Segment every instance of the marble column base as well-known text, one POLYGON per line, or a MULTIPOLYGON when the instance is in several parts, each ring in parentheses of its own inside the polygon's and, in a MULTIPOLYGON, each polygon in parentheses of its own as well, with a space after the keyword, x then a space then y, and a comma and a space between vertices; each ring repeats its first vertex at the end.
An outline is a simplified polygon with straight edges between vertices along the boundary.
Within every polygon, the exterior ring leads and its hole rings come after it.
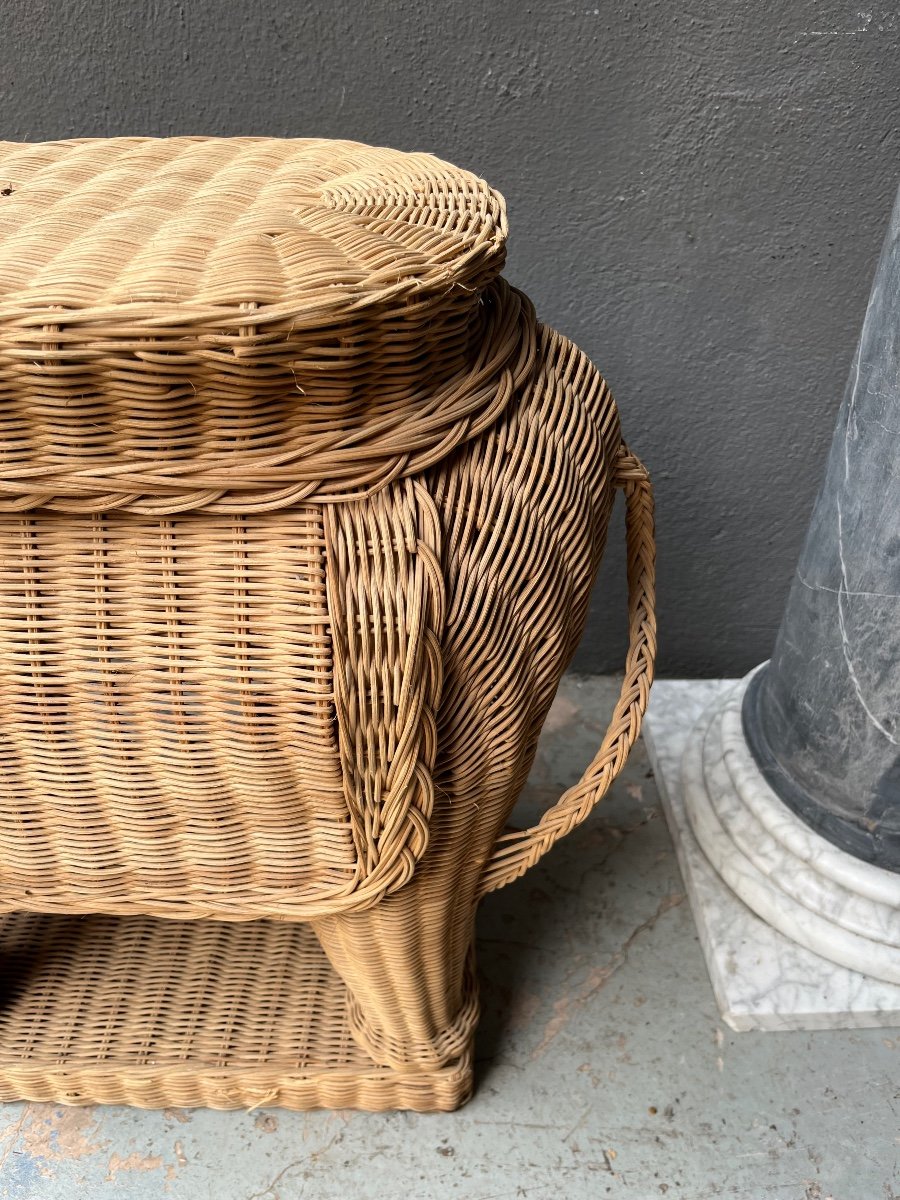
POLYGON ((733 1029, 801 1029, 900 1026, 900 876, 863 863, 840 851, 803 824, 781 802, 761 777, 741 734, 740 707, 746 681, 659 681, 654 687, 644 732, 722 1017, 733 1029))

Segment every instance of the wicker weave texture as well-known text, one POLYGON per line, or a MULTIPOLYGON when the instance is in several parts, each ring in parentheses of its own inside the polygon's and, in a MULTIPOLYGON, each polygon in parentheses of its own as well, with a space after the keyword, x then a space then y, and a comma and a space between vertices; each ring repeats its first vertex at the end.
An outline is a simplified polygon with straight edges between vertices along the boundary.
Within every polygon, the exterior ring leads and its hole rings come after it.
POLYGON ((500 278, 506 229, 502 200, 477 179, 428 157, 322 142, 120 139, 0 149, 15 206, 0 207, 0 906, 0 953, 13 964, 11 993, 0 1007, 0 1096, 87 1102, 453 1107, 469 1094, 477 999, 472 968, 473 922, 479 896, 518 877, 602 799, 638 734, 652 676, 655 647, 652 496, 646 472, 622 442, 617 410, 605 381, 576 346, 537 322, 529 302, 500 278), (625 493, 631 638, 621 693, 606 739, 582 778, 531 830, 505 831, 551 700, 581 633, 617 490, 625 493))
POLYGON ((0 1101, 23 1099, 72 1104, 95 1103, 126 1104, 148 1108, 200 1106, 219 1109, 278 1105, 291 1108, 335 1107, 453 1109, 466 1100, 471 1090, 471 1059, 468 1055, 440 1070, 398 1072, 376 1065, 356 1044, 348 1024, 346 991, 307 925, 265 922, 230 925, 97 917, 76 919, 19 914, 0 919, 0 948, 7 980, 0 1009, 0 1101))
POLYGON ((400 473, 415 473, 487 422, 509 397, 510 375, 521 378, 514 305, 482 304, 484 287, 497 275, 505 255, 506 217, 502 199, 477 178, 432 157, 322 140, 144 138, 20 145, 0 142, 0 178, 10 180, 0 198, 0 507, 60 505, 76 511, 138 504, 158 512, 214 505, 224 491, 252 492, 229 509, 290 505, 310 496, 366 490, 400 473))
POLYGON ((370 901, 405 882, 425 846, 431 804, 436 684, 439 679, 443 594, 436 554, 437 514, 423 489, 406 481, 375 496, 364 513, 341 506, 336 514, 307 506, 240 519, 196 515, 152 520, 117 513, 88 518, 29 514, 0 520, 0 713, 6 728, 0 743, 0 908, 247 919, 257 915, 303 918, 370 901), (406 690, 380 688, 385 669, 405 673, 406 690), (396 581, 373 616, 379 573, 396 581))

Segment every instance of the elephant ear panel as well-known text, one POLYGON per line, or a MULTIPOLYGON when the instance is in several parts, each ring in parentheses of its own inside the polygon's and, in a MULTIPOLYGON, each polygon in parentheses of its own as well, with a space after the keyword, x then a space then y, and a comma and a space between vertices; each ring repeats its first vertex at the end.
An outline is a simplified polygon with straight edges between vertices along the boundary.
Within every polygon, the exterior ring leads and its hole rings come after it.
POLYGON ((429 844, 429 822, 434 802, 433 770, 436 754, 436 714, 442 687, 441 643, 445 616, 445 594, 440 562, 441 542, 438 512, 422 483, 405 478, 366 499, 326 506, 327 592, 333 656, 334 707, 347 810, 358 857, 358 900, 364 904, 407 883, 429 844))
POLYGON ((615 470, 622 444, 618 413, 607 383, 586 356, 566 338, 538 322, 536 370, 496 424, 444 462, 429 476, 444 525, 444 567, 449 601, 444 642, 444 687, 439 717, 440 751, 437 769, 439 792, 454 798, 433 817, 434 836, 443 843, 465 842, 470 852, 466 870, 476 876, 484 866, 527 777, 542 726, 562 674, 581 635, 613 507, 615 470))

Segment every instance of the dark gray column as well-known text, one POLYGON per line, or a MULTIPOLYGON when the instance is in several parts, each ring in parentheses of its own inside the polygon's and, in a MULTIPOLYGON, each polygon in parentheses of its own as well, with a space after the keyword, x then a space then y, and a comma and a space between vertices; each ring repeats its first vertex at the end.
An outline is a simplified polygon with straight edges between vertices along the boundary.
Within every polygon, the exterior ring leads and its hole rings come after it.
POLYGON ((832 843, 866 861, 900 873, 900 197, 898 193, 838 420, 825 474, 771 661, 751 682, 743 706, 744 735, 765 777, 787 806, 832 843))

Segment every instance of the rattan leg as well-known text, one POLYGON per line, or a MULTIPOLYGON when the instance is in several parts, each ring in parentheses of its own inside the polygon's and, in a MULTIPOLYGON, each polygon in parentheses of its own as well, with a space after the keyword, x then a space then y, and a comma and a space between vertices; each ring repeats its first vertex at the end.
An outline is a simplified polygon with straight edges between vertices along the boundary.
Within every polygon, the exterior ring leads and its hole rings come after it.
POLYGON ((478 999, 473 957, 473 902, 462 908, 451 890, 422 887, 418 880, 370 910, 328 917, 313 923, 323 948, 347 986, 351 997, 348 1007, 351 1031, 358 1045, 378 1064, 400 1070, 442 1068, 469 1055, 478 1015, 478 999))

